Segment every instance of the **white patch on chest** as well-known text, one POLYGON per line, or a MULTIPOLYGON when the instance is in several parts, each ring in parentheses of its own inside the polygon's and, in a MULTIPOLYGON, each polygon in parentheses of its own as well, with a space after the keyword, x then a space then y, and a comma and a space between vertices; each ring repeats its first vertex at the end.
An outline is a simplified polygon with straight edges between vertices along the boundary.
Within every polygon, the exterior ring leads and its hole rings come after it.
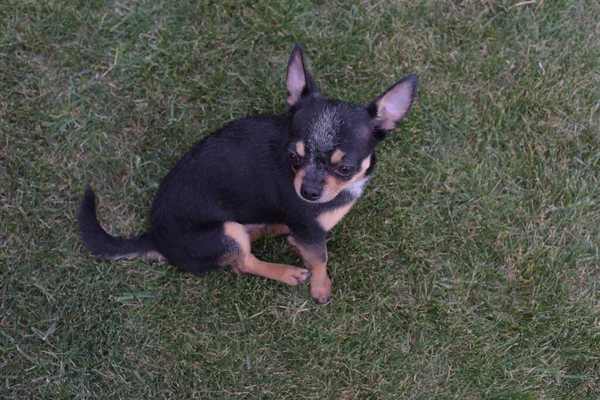
POLYGON ((358 199, 362 194, 369 180, 369 177, 366 177, 361 180, 353 183, 345 188, 344 191, 345 192, 349 193, 353 198, 358 199))

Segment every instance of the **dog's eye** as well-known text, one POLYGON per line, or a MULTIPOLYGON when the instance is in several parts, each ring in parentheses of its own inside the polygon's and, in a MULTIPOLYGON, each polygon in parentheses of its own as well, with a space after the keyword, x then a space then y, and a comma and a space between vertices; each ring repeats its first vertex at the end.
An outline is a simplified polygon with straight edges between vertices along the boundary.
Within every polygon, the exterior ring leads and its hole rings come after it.
POLYGON ((294 164, 298 164, 300 161, 300 157, 296 154, 292 152, 288 152, 287 155, 288 160, 294 164))
POLYGON ((348 175, 352 173, 355 169, 354 167, 342 165, 337 168, 337 172, 342 175, 348 175))

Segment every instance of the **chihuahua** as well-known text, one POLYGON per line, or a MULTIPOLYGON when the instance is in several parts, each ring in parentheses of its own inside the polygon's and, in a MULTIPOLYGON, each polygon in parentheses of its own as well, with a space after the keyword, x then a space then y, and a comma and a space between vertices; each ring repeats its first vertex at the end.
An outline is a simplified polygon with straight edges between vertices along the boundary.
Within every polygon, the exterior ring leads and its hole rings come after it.
POLYGON ((180 269, 198 275, 223 266, 231 266, 234 272, 258 275, 294 286, 310 280, 310 292, 315 302, 322 304, 329 301, 332 282, 326 271, 327 260, 326 235, 349 211, 362 194, 376 166, 374 149, 398 124, 407 114, 415 97, 418 79, 415 75, 409 75, 398 81, 367 105, 358 105, 324 97, 306 68, 302 48, 296 43, 289 60, 287 70, 287 109, 282 115, 258 115, 235 120, 195 144, 179 161, 161 182, 152 204, 150 229, 140 236, 132 238, 113 237, 102 228, 97 219, 94 192, 87 187, 79 212, 79 224, 83 240, 91 252, 104 259, 130 258, 138 256, 163 258, 180 269), (307 269, 258 260, 251 252, 251 242, 265 235, 288 235, 287 241, 297 250, 307 269))

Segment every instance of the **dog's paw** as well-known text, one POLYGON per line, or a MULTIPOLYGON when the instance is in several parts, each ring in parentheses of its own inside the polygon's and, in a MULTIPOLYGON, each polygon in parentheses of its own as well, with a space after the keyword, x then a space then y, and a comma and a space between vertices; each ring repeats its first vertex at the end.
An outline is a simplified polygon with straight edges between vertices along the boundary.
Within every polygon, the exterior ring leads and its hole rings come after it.
POLYGON ((243 270, 236 266, 234 266, 232 264, 232 272, 233 272, 238 275, 243 275, 247 274, 246 272, 242 271, 243 270))
POLYGON ((314 301, 318 304, 327 304, 330 300, 330 294, 332 283, 332 281, 328 278, 317 280, 313 278, 310 283, 311 283, 311 295, 314 301))
POLYGON ((311 272, 305 269, 295 267, 291 266, 286 267, 282 277, 281 281, 289 285, 294 286, 301 285, 305 283, 311 276, 311 272))
POLYGON ((267 234, 271 236, 287 235, 290 234, 290 228, 287 226, 283 224, 270 224, 272 225, 267 225, 267 234))

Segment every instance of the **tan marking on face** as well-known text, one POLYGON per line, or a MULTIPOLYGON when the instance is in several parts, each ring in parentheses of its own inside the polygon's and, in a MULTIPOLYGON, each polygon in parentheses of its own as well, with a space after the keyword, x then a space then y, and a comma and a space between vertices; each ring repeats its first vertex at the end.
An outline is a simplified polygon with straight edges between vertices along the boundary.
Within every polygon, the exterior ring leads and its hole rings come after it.
POLYGON ((345 152, 339 149, 336 149, 332 155, 330 160, 332 164, 336 164, 339 163, 346 154, 345 152))
POLYGON ((354 205, 355 201, 352 201, 338 208, 323 213, 319 215, 318 220, 319 224, 325 231, 329 231, 349 212, 353 205, 354 205))
POLYGON ((300 141, 298 141, 295 146, 296 152, 299 155, 297 156, 304 157, 305 155, 305 147, 304 142, 300 141))
POLYGON ((294 187, 296 192, 298 196, 302 197, 301 194, 301 188, 306 172, 305 170, 298 170, 296 173, 294 180, 294 187))
POLYGON ((365 176, 367 171, 371 164, 371 155, 368 155, 361 163, 361 171, 356 175, 360 177, 354 181, 357 181, 363 179, 365 176))
POLYGON ((361 162, 360 171, 356 174, 348 181, 343 181, 335 177, 336 176, 329 175, 326 177, 322 196, 319 202, 325 202, 333 199, 342 191, 347 187, 365 178, 367 169, 371 166, 371 155, 369 155, 361 162))

